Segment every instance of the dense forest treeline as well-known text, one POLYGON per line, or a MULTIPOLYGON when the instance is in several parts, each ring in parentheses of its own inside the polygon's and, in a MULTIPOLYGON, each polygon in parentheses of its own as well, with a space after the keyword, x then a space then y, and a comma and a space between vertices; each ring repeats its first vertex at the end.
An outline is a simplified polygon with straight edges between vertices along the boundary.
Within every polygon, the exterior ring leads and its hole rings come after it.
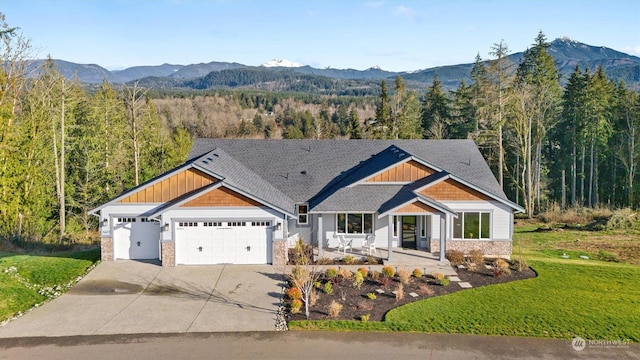
POLYGON ((553 202, 567 206, 588 206, 637 207, 640 200, 637 169, 640 161, 640 106, 638 93, 608 79, 603 70, 576 67, 565 88, 561 87, 557 68, 548 52, 548 43, 541 32, 518 65, 509 61, 507 44, 500 42, 491 49, 492 59, 486 60, 477 57, 468 83, 463 80, 454 91, 447 92, 436 75, 426 92, 409 89, 400 75, 392 83, 380 82, 374 95, 365 96, 309 93, 302 89, 285 92, 256 89, 184 91, 146 88, 139 83, 115 86, 105 81, 100 86, 89 86, 63 78, 52 60, 45 62, 35 78, 26 75, 30 44, 16 28, 9 27, 0 13, 0 62, 5 64, 0 73, 0 250, 4 240, 25 241, 66 242, 96 236, 97 219, 88 215, 87 211, 122 192, 185 161, 194 137, 302 138, 438 139, 468 138, 476 141, 509 197, 522 204, 531 215, 553 202))

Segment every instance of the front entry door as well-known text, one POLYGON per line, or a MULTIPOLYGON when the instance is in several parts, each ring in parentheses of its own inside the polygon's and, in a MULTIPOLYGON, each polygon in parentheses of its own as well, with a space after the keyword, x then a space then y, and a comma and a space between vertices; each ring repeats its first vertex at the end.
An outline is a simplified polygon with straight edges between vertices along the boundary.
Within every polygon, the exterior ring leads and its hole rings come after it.
POLYGON ((402 243, 401 245, 403 248, 416 249, 417 241, 417 216, 401 216, 402 227, 401 225, 402 233, 402 243))

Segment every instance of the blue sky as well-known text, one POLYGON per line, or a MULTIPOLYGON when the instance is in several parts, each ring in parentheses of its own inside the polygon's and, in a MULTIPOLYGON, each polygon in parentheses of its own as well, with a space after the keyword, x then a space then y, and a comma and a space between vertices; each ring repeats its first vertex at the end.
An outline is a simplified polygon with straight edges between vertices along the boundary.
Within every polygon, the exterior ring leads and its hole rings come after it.
POLYGON ((237 62, 248 65, 258 65, 272 59, 285 59, 316 67, 351 68, 362 70, 374 66, 393 71, 410 71, 438 66, 473 62, 477 52, 486 59, 492 45, 504 39, 512 52, 522 51, 531 45, 541 29, 550 41, 563 35, 590 45, 605 46, 634 55, 640 55, 640 0, 589 1, 503 0, 343 1, 171 0, 82 0, 70 1, 1 0, 0 9, 10 26, 20 27, 22 34, 31 40, 36 57, 43 58, 50 55, 54 58, 80 63, 95 63, 112 70, 139 65, 206 63, 212 61, 237 62))

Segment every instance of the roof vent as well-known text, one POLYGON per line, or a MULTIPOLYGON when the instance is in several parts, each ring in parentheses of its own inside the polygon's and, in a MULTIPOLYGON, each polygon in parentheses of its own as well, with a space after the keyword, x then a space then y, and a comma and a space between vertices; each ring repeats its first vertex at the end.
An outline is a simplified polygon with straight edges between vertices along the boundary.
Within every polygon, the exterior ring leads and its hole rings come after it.
POLYGON ((405 153, 400 153, 398 156, 401 158, 405 156, 405 153))
POLYGON ((205 160, 212 161, 213 161, 213 158, 209 157, 205 160))
POLYGON ((308 173, 306 172, 308 171, 304 170, 300 172, 302 173, 301 174, 305 175, 308 173))

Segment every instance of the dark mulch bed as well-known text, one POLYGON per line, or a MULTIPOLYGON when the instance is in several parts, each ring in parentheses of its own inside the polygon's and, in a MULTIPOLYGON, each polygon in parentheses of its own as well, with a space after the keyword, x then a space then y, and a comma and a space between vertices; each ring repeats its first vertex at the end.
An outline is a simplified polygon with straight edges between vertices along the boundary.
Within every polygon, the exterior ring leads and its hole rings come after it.
MULTIPOLYGON (((353 286, 353 279, 335 281, 332 294, 323 293, 322 289, 317 290, 319 297, 315 305, 310 308, 310 320, 338 319, 343 320, 360 320, 362 315, 369 315, 369 321, 382 321, 386 313, 393 308, 415 301, 465 290, 453 281, 447 286, 440 285, 429 273, 419 278, 411 277, 408 284, 404 285, 403 290, 404 294, 403 298, 398 300, 392 292, 399 286, 400 282, 397 276, 391 279, 386 286, 366 275, 360 290, 353 286), (338 317, 330 317, 328 309, 333 300, 343 305, 338 317), (372 300, 367 297, 368 292, 376 294, 376 299, 372 300), (382 294, 376 293, 377 288, 386 291, 382 294), (410 296, 411 291, 419 295, 415 298, 410 296)), ((537 277, 536 273, 529 267, 519 272, 512 269, 511 274, 504 274, 500 276, 495 276, 492 270, 480 265, 475 272, 454 267, 462 282, 468 282, 475 288, 483 286, 537 277)), ((299 314, 291 314, 288 307, 288 320, 302 320, 306 319, 303 305, 299 314)), ((321 281, 323 285, 329 280, 323 277, 321 281)), ((412 269, 405 269, 412 272, 412 269)))

